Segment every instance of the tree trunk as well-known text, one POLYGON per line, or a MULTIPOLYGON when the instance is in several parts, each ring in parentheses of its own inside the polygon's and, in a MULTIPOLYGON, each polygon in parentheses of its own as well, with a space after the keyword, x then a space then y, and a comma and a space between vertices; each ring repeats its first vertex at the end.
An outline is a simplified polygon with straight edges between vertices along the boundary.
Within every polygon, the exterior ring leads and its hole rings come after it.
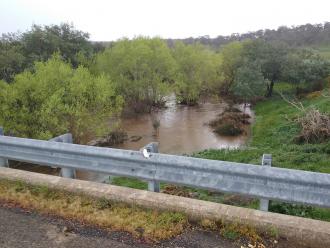
POLYGON ((266 97, 271 97, 273 92, 274 82, 274 80, 272 80, 270 84, 270 85, 267 86, 267 93, 266 97))

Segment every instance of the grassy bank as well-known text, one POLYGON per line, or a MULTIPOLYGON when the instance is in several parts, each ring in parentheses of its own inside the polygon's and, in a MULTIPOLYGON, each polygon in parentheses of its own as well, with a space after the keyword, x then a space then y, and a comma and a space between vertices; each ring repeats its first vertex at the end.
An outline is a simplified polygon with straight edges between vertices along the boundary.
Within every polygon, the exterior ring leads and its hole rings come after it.
MULTIPOLYGON (((273 166, 278 167, 303 170, 326 173, 330 173, 330 141, 317 144, 297 144, 293 141, 300 131, 298 124, 294 120, 301 114, 299 110, 287 103, 277 94, 273 98, 259 103, 255 106, 256 120, 252 128, 252 136, 250 141, 245 148, 234 150, 223 149, 221 150, 206 150, 193 155, 197 157, 218 160, 230 161, 255 164, 260 164, 262 155, 269 152, 273 157, 273 166)), ((251 208, 258 208, 259 204, 259 200, 235 195, 212 192, 185 187, 177 187, 169 191, 167 185, 162 184, 161 189, 167 193, 221 203, 251 208)), ((326 209, 282 203, 271 202, 270 210, 275 212, 330 221, 330 210, 326 209)), ((302 100, 302 104, 307 108, 313 106, 323 112, 330 113, 330 99, 324 97, 319 93, 312 93, 302 100)), ((147 184, 138 180, 128 178, 118 177, 113 179, 112 183, 116 185, 142 189, 147 189, 147 184)), ((278 84, 275 90, 283 92, 287 95, 293 94, 295 91, 291 84, 278 84)))
MULTIPOLYGON (((194 155, 200 157, 219 160, 223 160, 240 162, 256 164, 260 164, 262 153, 271 153, 273 156, 273 166, 326 173, 330 173, 330 140, 319 144, 297 144, 293 141, 299 133, 300 129, 298 124, 294 120, 301 114, 299 110, 284 101, 277 94, 271 99, 259 103, 254 107, 256 118, 255 122, 252 128, 252 137, 246 148, 235 150, 207 150, 194 155)), ((330 98, 323 97, 321 94, 311 94, 301 101, 305 108, 313 106, 320 110, 321 112, 330 113, 330 98)), ((285 85, 279 85, 280 90, 285 90, 290 94, 290 89, 285 85)))
MULTIPOLYGON (((330 141, 317 144, 295 144, 294 139, 298 134, 300 130, 298 124, 293 120, 301 114, 298 110, 284 101, 280 98, 275 96, 274 98, 260 103, 255 106, 256 120, 253 126, 252 138, 247 148, 235 150, 207 150, 194 155, 196 156, 210 159, 232 161, 256 164, 261 164, 261 157, 263 153, 270 153, 273 157, 273 166, 327 173, 330 173, 330 141)), ((303 105, 307 108, 313 106, 317 107, 320 111, 330 113, 330 98, 326 98, 322 96, 317 96, 302 100, 303 105)))
MULTIPOLYGON (((286 168, 310 171, 326 173, 330 173, 330 141, 313 144, 297 144, 293 141, 300 131, 299 125, 294 120, 303 113, 280 98, 277 94, 271 99, 259 103, 255 106, 256 120, 252 130, 252 138, 246 148, 234 150, 208 150, 195 154, 196 157, 218 160, 231 161, 255 164, 260 164, 262 155, 266 153, 272 154, 273 158, 272 166, 286 168)), ((330 210, 304 206, 272 202, 270 206, 270 210, 276 212, 330 221, 330 210)), ((319 93, 311 93, 301 100, 302 103, 305 108, 314 107, 325 113, 330 113, 330 98, 326 98, 319 93)), ((293 92, 291 86, 284 84, 280 84, 277 89, 289 94, 293 92)), ((329 93, 327 89, 323 94, 329 93)))
POLYGON ((170 238, 182 233, 184 229, 188 226, 188 220, 185 214, 169 212, 161 212, 154 210, 150 210, 131 205, 131 206, 116 202, 112 202, 104 198, 95 199, 84 195, 78 195, 62 191, 50 189, 44 186, 37 186, 15 181, 0 180, 0 201, 14 204, 24 208, 37 210, 38 212, 56 215, 68 219, 78 220, 83 223, 113 230, 126 231, 138 238, 154 241, 170 238))

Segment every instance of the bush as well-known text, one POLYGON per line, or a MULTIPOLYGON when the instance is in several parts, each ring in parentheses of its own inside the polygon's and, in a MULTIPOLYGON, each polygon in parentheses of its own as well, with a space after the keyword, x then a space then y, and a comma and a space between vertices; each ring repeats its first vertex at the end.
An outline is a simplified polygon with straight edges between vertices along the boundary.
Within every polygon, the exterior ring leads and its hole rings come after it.
POLYGON ((243 130, 240 128, 236 126, 232 123, 227 123, 217 126, 215 130, 214 130, 217 134, 227 136, 235 136, 239 135, 243 133, 243 130))
POLYGON ((5 130, 9 130, 14 136, 42 139, 48 139, 67 132, 73 133, 75 143, 85 143, 96 136, 101 136, 109 132, 109 118, 120 112, 123 101, 120 96, 116 96, 113 84, 106 76, 93 76, 85 67, 80 67, 73 69, 70 64, 63 62, 59 55, 54 55, 51 59, 46 62, 38 62, 35 64, 34 73, 26 71, 16 76, 13 83, 9 85, 0 84, 1 89, 0 94, 0 124, 4 126, 5 130))
POLYGON ((209 124, 213 129, 214 132, 220 135, 229 136, 236 136, 244 133, 245 131, 244 126, 250 124, 249 120, 250 116, 250 115, 241 112, 239 109, 231 107, 232 108, 229 108, 224 112, 218 116, 218 118, 210 122, 209 124))

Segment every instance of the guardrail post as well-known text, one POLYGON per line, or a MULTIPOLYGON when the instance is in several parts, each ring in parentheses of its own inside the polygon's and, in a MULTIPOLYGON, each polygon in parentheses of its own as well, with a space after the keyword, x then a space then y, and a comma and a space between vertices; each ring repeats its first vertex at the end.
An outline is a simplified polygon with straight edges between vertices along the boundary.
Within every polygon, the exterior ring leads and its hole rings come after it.
MULTIPOLYGON (((272 155, 270 154, 263 154, 262 161, 262 166, 267 166, 271 167, 272 163, 272 155)), ((260 200, 260 204, 259 209, 262 211, 268 211, 269 205, 269 201, 270 200, 261 198, 260 200)))
MULTIPOLYGON (((61 168, 61 176, 67 178, 75 178, 75 170, 70 168, 61 168)), ((73 141, 72 134, 70 133, 68 133, 64 135, 63 138, 62 142, 65 143, 71 143, 72 145, 73 141)))
MULTIPOLYGON (((8 167, 8 160, 4 158, 1 158, 0 156, 0 167, 8 167)), ((0 136, 4 135, 3 127, 0 127, 0 136)))
MULTIPOLYGON (((148 181, 148 190, 154 192, 160 192, 160 183, 156 181, 152 180, 153 181, 148 181)), ((141 149, 147 149, 148 152, 154 153, 158 153, 158 144, 157 142, 154 142, 150 143, 141 149)))
MULTIPOLYGON (((73 141, 72 135, 71 133, 67 133, 67 134, 62 135, 54 138, 50 140, 50 141, 66 143, 71 143, 72 145, 73 141)), ((60 175, 65 178, 75 178, 75 170, 71 168, 61 168, 61 170, 60 175)))

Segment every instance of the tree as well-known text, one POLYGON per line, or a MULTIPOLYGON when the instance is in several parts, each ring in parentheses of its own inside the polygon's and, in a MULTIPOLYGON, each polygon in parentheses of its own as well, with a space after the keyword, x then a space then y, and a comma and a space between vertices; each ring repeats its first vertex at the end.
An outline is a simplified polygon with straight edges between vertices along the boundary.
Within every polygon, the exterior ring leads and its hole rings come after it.
POLYGON ((103 52, 97 55, 94 71, 97 73, 104 73, 108 75, 114 80, 118 94, 123 95, 128 106, 132 108, 137 112, 145 111, 150 112, 152 106, 159 106, 163 105, 165 96, 169 93, 170 85, 174 82, 175 70, 175 62, 165 42, 158 38, 152 38, 139 37, 132 40, 124 39, 117 42, 111 47, 108 48, 103 52))
POLYGON ((19 41, 19 36, 16 34, 6 34, 8 35, 3 35, 0 39, 0 80, 2 79, 8 82, 11 82, 15 74, 22 71, 24 67, 25 62, 25 58, 22 51, 22 47, 19 41))
POLYGON ((221 57, 205 47, 205 46, 199 44, 185 45, 181 42, 176 42, 173 49, 173 55, 178 65, 177 75, 175 85, 175 91, 179 102, 190 105, 196 104, 202 94, 207 92, 211 92, 218 87, 221 82, 219 70, 221 62, 221 57))
POLYGON ((268 80, 266 95, 268 97, 272 96, 274 85, 276 82, 280 81, 284 65, 286 60, 286 56, 288 52, 288 48, 282 43, 270 43, 259 39, 260 40, 247 41, 243 43, 242 57, 244 58, 245 63, 251 64, 256 63, 259 65, 262 74, 264 78, 268 80))
POLYGON ((24 54, 26 58, 29 65, 33 66, 34 61, 45 61, 49 59, 55 52, 60 52, 64 60, 71 63, 74 67, 78 67, 77 54, 78 52, 82 52, 85 56, 91 56, 93 52, 93 48, 92 44, 88 41, 89 37, 89 34, 76 29, 71 25, 64 23, 63 24, 46 26, 33 25, 30 31, 28 31, 22 34, 21 42, 23 47, 24 54))
POLYGON ((290 82, 297 85, 304 84, 308 84, 310 85, 329 76, 330 72, 330 62, 324 59, 319 55, 310 50, 302 49, 298 49, 300 50, 295 50, 287 55, 286 61, 286 65, 283 71, 283 80, 290 82))
POLYGON ((255 64, 245 64, 245 65, 239 68, 236 73, 234 82, 231 88, 232 91, 234 95, 238 96, 243 99, 244 99, 246 103, 248 101, 255 97, 259 96, 263 96, 265 91, 268 84, 267 80, 264 77, 261 72, 259 65, 255 64))
POLYGON ((111 127, 109 123, 110 117, 114 117, 120 112, 123 101, 121 97, 116 95, 113 84, 105 75, 94 76, 85 68, 81 66, 74 70, 70 64, 63 61, 57 53, 46 62, 35 62, 34 73, 27 71, 20 74, 16 75, 12 84, 8 84, 0 83, 0 124, 4 126, 6 130, 10 130, 15 136, 42 139, 47 139, 70 131, 73 135, 75 142, 80 143, 85 143, 96 136, 101 136, 107 133, 111 127))
POLYGON ((234 82, 236 73, 238 69, 242 64, 243 59, 242 54, 243 47, 242 43, 238 42, 233 42, 221 48, 222 61, 221 70, 223 74, 224 80, 224 86, 222 90, 226 95, 234 82))

